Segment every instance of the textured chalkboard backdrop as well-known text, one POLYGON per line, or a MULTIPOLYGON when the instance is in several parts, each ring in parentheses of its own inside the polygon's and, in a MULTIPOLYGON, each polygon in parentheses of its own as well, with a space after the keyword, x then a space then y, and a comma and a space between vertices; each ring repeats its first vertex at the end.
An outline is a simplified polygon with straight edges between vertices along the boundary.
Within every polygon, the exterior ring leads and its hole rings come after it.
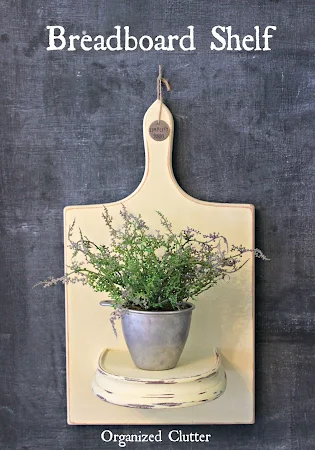
MULTIPOLYGON (((0 4, 1 116, 1 226, 0 411, 0 449, 118 449, 117 443, 107 444, 100 441, 101 426, 71 427, 66 424, 64 296, 62 286, 49 289, 32 288, 36 282, 51 274, 62 274, 63 261, 62 210, 65 205, 109 202, 120 199, 133 191, 141 180, 144 168, 142 133, 142 116, 155 97, 155 80, 158 62, 162 64, 173 89, 166 101, 175 117, 174 172, 179 183, 190 195, 207 201, 253 203, 256 207, 256 243, 272 260, 267 263, 257 263, 256 286, 256 365, 256 425, 241 426, 177 427, 185 430, 212 433, 211 444, 170 444, 166 437, 170 427, 163 427, 164 443, 149 445, 153 449, 181 448, 307 450, 315 447, 314 270, 314 153, 315 65, 314 0, 284 1, 246 0, 242 1, 100 0, 10 1, 2 0, 0 4), (68 33, 110 34, 115 25, 129 25, 134 35, 183 34, 188 25, 194 25, 196 50, 192 52, 82 52, 48 52, 45 27, 50 24, 64 25, 68 33), (214 25, 233 25, 233 30, 243 35, 253 32, 253 26, 277 25, 269 52, 209 51, 210 31, 214 25)), ((123 426, 111 430, 130 433, 140 428, 123 426)), ((147 448, 147 444, 130 444, 128 448, 147 448)))

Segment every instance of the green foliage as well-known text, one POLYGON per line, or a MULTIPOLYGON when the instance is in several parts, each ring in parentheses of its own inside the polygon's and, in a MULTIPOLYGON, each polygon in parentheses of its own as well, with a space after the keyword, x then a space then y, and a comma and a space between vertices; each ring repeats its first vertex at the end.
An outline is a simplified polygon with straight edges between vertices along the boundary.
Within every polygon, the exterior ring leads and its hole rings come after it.
POLYGON ((110 245, 92 242, 80 231, 80 239, 76 241, 73 238, 74 222, 69 230, 69 244, 73 252, 69 273, 58 279, 51 278, 42 283, 45 287, 54 284, 58 281, 68 282, 79 282, 90 285, 96 292, 108 292, 116 309, 127 308, 153 311, 166 310, 175 310, 184 307, 185 301, 193 299, 202 292, 212 287, 220 280, 239 270, 248 260, 242 261, 244 254, 254 252, 255 256, 266 259, 259 249, 247 249, 242 246, 232 246, 229 252, 227 239, 218 233, 202 234, 197 230, 189 227, 177 233, 173 231, 171 222, 160 212, 156 212, 160 217, 162 230, 151 230, 141 216, 130 213, 123 204, 120 213, 123 219, 123 226, 117 230, 113 224, 113 220, 105 206, 103 217, 110 236, 110 245))

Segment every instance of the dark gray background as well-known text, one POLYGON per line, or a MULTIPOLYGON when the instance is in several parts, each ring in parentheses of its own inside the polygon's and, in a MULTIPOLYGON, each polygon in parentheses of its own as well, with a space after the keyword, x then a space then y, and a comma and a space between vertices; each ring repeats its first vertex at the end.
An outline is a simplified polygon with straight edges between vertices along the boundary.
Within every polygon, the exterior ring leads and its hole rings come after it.
MULTIPOLYGON (((1 246, 0 441, 0 449, 79 449, 118 448, 116 444, 103 444, 99 437, 102 426, 67 426, 66 421, 64 296, 62 286, 50 289, 32 288, 35 283, 49 275, 61 275, 63 265, 62 210, 65 205, 110 202, 124 197, 137 187, 144 171, 144 154, 142 140, 142 117, 155 98, 155 84, 158 62, 174 88, 165 100, 175 117, 174 170, 178 182, 190 195, 207 201, 253 203, 256 207, 256 243, 272 260, 267 263, 257 262, 256 425, 241 426, 179 427, 186 430, 212 433, 211 444, 170 444, 166 438, 168 427, 163 427, 165 442, 150 448, 219 449, 309 450, 315 446, 314 361, 314 137, 315 82, 314 45, 315 0, 286 1, 178 0, 102 1, 74 0, 52 1, 2 0, 0 40, 1 176, 0 242, 1 246), (195 25, 197 51, 191 52, 54 52, 47 52, 47 24, 62 24, 69 33, 110 34, 115 25, 129 25, 134 35, 183 34, 188 25, 195 25), (278 27, 269 52, 214 52, 209 50, 210 30, 215 25, 233 25, 233 31, 243 34, 252 33, 254 25, 278 27)), ((138 431, 139 427, 112 427, 121 432, 138 431)), ((127 448, 147 448, 146 444, 131 445, 127 448)))

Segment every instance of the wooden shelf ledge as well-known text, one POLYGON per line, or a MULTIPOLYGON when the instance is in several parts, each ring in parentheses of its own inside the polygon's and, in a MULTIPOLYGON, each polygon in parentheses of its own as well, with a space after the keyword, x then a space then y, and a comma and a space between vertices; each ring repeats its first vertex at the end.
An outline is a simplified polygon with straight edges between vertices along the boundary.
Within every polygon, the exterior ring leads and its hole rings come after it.
POLYGON ((93 378, 92 387, 94 394, 103 401, 124 407, 146 409, 177 408, 194 406, 214 400, 223 394, 226 388, 226 375, 222 365, 220 355, 217 349, 211 350, 207 356, 197 356, 192 353, 184 353, 175 369, 160 371, 148 371, 139 369, 134 365, 128 352, 123 350, 105 349, 100 356, 97 369, 93 378))

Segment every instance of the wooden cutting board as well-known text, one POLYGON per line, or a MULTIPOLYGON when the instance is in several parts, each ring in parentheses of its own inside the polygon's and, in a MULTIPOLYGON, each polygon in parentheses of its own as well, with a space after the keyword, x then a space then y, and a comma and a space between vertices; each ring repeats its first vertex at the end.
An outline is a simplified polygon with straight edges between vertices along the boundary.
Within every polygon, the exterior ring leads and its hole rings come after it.
MULTIPOLYGON (((198 353, 218 346, 223 356, 223 365, 227 371, 229 381, 226 392, 222 397, 208 404, 169 411, 143 411, 107 404, 98 400, 92 393, 91 384, 99 356, 104 348, 127 349, 118 326, 119 339, 115 338, 109 322, 110 308, 100 308, 99 302, 108 298, 106 294, 92 292, 91 288, 77 284, 66 285, 67 383, 68 421, 72 424, 176 423, 252 423, 254 419, 254 262, 252 257, 242 270, 232 275, 230 281, 225 281, 198 297, 193 317, 191 330, 186 349, 198 353)), ((143 178, 137 189, 127 197, 112 203, 105 203, 117 226, 122 223, 119 212, 123 203, 129 211, 141 215, 154 228, 160 228, 159 218, 155 211, 159 210, 172 221, 174 230, 178 231, 189 226, 207 233, 216 231, 226 236, 230 244, 241 244, 249 248, 254 248, 254 207, 249 204, 227 204, 207 202, 193 198, 183 191, 177 183, 172 170, 173 117, 168 108, 162 103, 161 120, 167 123, 170 133, 166 139, 159 141, 152 138, 149 131, 151 124, 158 119, 161 103, 157 99, 144 115, 143 130, 146 164, 143 178)), ((67 246, 67 232, 74 219, 85 235, 95 242, 107 242, 109 238, 102 218, 103 204, 96 205, 68 206, 64 211, 65 251, 65 265, 70 263, 71 251, 67 246)), ((198 121, 197 117, 189 119, 198 121)))

